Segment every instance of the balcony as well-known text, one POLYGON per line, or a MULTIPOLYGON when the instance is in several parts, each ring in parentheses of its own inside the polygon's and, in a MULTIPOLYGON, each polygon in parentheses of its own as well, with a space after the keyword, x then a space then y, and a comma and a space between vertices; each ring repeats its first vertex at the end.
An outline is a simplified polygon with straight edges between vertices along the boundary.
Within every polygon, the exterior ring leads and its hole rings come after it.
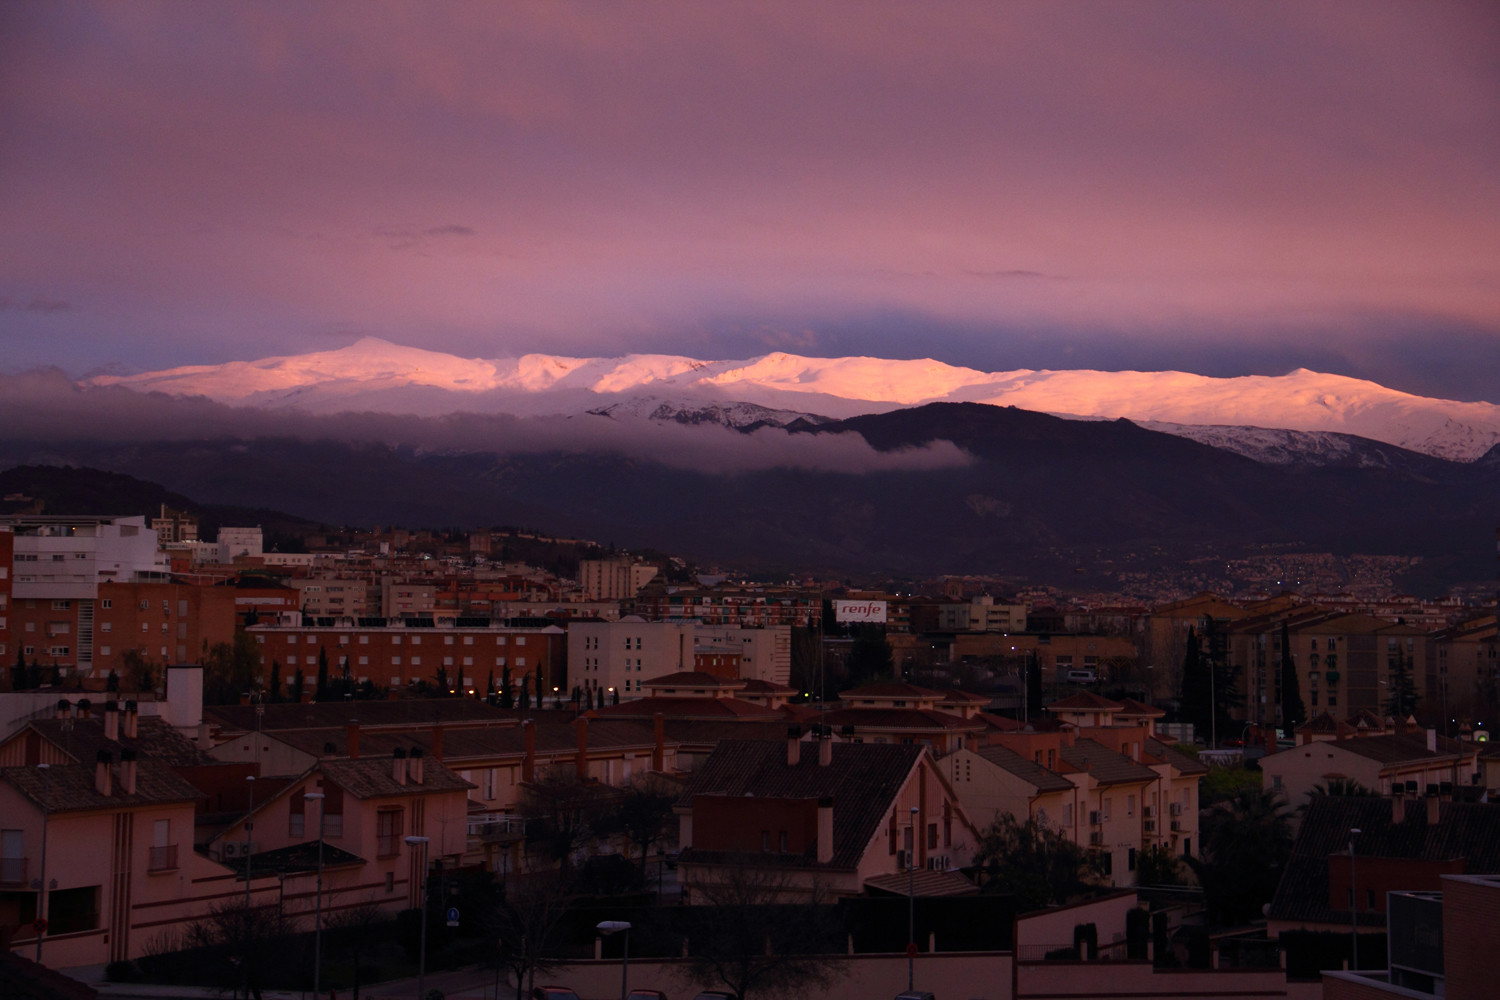
POLYGON ((148 863, 148 871, 155 872, 174 870, 178 868, 178 846, 174 845, 158 846, 151 846, 148 863))
POLYGON ((28 858, 6 858, 0 859, 0 885, 14 886, 19 885, 23 886, 27 884, 27 878, 28 858))

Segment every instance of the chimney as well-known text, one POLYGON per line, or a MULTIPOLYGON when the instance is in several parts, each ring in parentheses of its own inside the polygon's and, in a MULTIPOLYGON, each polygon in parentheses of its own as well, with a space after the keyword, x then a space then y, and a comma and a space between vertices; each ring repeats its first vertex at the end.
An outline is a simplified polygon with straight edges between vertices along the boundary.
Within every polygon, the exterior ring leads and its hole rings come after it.
POLYGON ((1438 749, 1437 736, 1437 732, 1435 728, 1429 728, 1427 731, 1427 751, 1436 753, 1438 749))
POLYGON ((106 740, 119 741, 119 706, 117 702, 111 700, 104 703, 104 736, 106 740))
POLYGON ((796 767, 800 761, 801 731, 799 726, 789 726, 787 730, 787 766, 796 767))
POLYGON ((1404 796, 1398 792, 1391 797, 1391 822, 1393 826, 1398 825, 1405 821, 1406 805, 1404 796))
POLYGON ((833 740, 831 732, 823 726, 818 738, 818 758, 819 766, 826 766, 831 765, 833 740))
POLYGON ((113 761, 113 756, 110 751, 101 749, 96 753, 95 788, 99 794, 106 797, 112 795, 112 784, 111 765, 113 761))
POLYGON ((819 797, 817 809, 816 854, 818 863, 825 864, 832 861, 834 849, 833 797, 819 797))
POLYGON ((351 759, 359 759, 359 738, 360 732, 358 720, 350 720, 346 727, 346 754, 351 759))
POLYGON ((588 721, 586 717, 579 716, 575 721, 577 740, 576 763, 576 773, 579 780, 584 781, 588 776, 588 741, 587 737, 588 721))
POLYGON ((134 739, 138 738, 138 702, 133 700, 125 701, 124 721, 124 734, 127 738, 134 739))
POLYGON ((205 751, 213 747, 213 743, 210 734, 210 727, 208 722, 204 721, 199 721, 197 728, 197 744, 198 748, 205 751))
POLYGON ((134 795, 136 791, 137 777, 137 756, 136 751, 130 748, 124 748, 121 752, 121 791, 123 795, 134 795))
POLYGON ((435 724, 432 731, 431 755, 433 756, 434 760, 441 763, 444 757, 443 734, 443 728, 441 724, 435 724))
POLYGON ((522 721, 522 727, 524 746, 524 754, 522 766, 522 781, 529 784, 534 782, 535 778, 536 754, 536 731, 532 720, 528 719, 522 721))
POLYGON ((78 701, 76 707, 80 718, 91 718, 92 704, 90 700, 85 698, 78 701))
POLYGON ((398 747, 393 750, 393 779, 399 784, 404 786, 407 782, 407 754, 404 748, 398 747))
POLYGON ((653 719, 653 735, 654 741, 652 763, 653 770, 657 772, 664 772, 665 740, 664 713, 656 712, 653 719))
POLYGON ((418 746, 413 746, 409 752, 408 773, 412 783, 419 785, 424 783, 423 750, 418 746))
POLYGON ((71 703, 65 699, 61 699, 57 702, 55 718, 62 719, 67 717, 71 708, 71 703))

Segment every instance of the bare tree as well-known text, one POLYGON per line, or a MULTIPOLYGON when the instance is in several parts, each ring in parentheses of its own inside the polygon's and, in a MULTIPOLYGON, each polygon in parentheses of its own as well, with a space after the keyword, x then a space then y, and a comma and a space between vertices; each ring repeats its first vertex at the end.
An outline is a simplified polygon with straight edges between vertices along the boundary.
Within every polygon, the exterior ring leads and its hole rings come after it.
POLYGON ((829 904, 820 885, 813 884, 811 901, 788 904, 777 902, 791 895, 806 895, 806 885, 794 882, 789 871, 753 856, 719 869, 720 877, 710 881, 695 881, 690 888, 695 903, 689 921, 687 974, 696 983, 706 988, 725 987, 742 1000, 754 996, 770 1000, 792 994, 816 994, 824 992, 848 970, 839 959, 840 942, 830 936, 829 904))
POLYGON ((548 871, 510 880, 502 899, 489 916, 487 929, 497 942, 495 961, 497 968, 506 972, 508 981, 513 976, 517 1000, 534 988, 536 972, 559 964, 557 959, 547 957, 551 941, 571 901, 571 877, 557 871, 548 871))
POLYGON ((358 1000, 365 958, 372 953, 387 948, 385 942, 372 932, 379 924, 389 923, 376 904, 368 902, 357 906, 333 911, 326 920, 325 927, 330 933, 330 939, 338 941, 338 951, 350 959, 354 978, 352 993, 354 1000, 358 1000))
POLYGON ((547 770, 525 789, 520 810, 525 821, 527 843, 543 852, 562 871, 572 870, 575 855, 602 835, 607 835, 613 822, 611 817, 621 798, 619 790, 579 779, 570 767, 558 766, 547 770))

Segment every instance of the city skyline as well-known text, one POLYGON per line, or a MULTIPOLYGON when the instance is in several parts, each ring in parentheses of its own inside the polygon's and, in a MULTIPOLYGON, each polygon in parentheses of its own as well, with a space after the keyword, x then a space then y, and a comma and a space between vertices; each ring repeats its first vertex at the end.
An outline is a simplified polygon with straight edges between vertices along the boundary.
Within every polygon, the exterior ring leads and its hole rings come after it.
POLYGON ((8 372, 53 364, 76 376, 102 368, 145 370, 338 348, 368 335, 464 356, 673 354, 746 359, 779 350, 812 356, 924 357, 985 370, 1032 368, 1179 370, 1208 375, 1280 374, 1304 366, 1438 398, 1494 401, 1500 345, 1500 189, 1492 167, 1500 153, 1500 15, 1484 4, 1219 4, 713 6, 101 4, 10 5, 0 16, 0 219, 0 330, 8 372))

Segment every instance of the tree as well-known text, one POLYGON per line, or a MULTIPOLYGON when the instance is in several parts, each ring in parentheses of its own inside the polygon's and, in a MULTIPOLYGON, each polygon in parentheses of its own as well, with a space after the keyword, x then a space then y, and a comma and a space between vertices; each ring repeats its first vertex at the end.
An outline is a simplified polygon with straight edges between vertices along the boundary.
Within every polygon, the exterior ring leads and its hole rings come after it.
POLYGON ((544 769, 533 783, 524 789, 519 809, 524 818, 527 843, 539 850, 565 872, 571 871, 576 854, 600 835, 610 823, 610 814, 621 799, 617 789, 581 782, 569 764, 544 769))
POLYGON ((1211 729, 1211 711, 1209 682, 1201 661, 1201 645, 1195 628, 1189 627, 1182 666, 1181 713, 1183 720, 1193 725, 1196 737, 1207 738, 1211 729))
POLYGON ((158 666, 140 650, 128 648, 121 653, 121 662, 124 672, 121 681, 126 691, 146 692, 155 690, 158 682, 158 666))
POLYGON ((520 1000, 534 988, 536 973, 558 964, 559 960, 548 956, 557 954, 553 939, 572 899, 573 889, 571 877, 559 872, 537 872, 522 880, 514 880, 506 886, 503 897, 486 920, 486 930, 497 943, 495 964, 515 980, 516 999, 520 1000))
POLYGON ((881 626, 867 624, 859 627, 850 650, 847 661, 850 683, 856 685, 880 679, 889 679, 895 676, 893 653, 881 626))
POLYGON ((622 833, 629 844, 640 848, 640 873, 645 874, 650 847, 667 834, 678 794, 673 786, 659 775, 649 774, 627 787, 617 809, 602 827, 603 832, 622 833))
POLYGON ((1042 672, 1036 651, 1029 651, 1027 658, 1025 691, 1026 705, 1026 718, 1031 719, 1042 719, 1044 715, 1044 704, 1042 672))
POLYGON ((363 967, 367 958, 386 949, 388 945, 373 932, 377 926, 386 922, 386 917, 377 905, 368 902, 356 906, 334 909, 330 904, 325 925, 330 950, 345 956, 350 962, 353 979, 352 997, 359 998, 363 967))
POLYGON ((502 668, 502 675, 500 684, 499 707, 508 710, 513 709, 515 705, 509 665, 502 668))
POLYGON ((1087 870, 1085 850, 1057 830, 1052 830, 1032 817, 1022 822, 1010 813, 1003 813, 983 832, 973 861, 983 877, 983 891, 1008 893, 1015 896, 1024 909, 1034 909, 1065 902, 1085 886, 1084 877, 1087 870))
POLYGON ((232 642, 218 643, 206 648, 203 659, 204 671, 204 695, 206 704, 237 704, 242 694, 257 687, 257 673, 260 662, 259 648, 252 637, 243 632, 237 632, 232 642))
POLYGON ((269 691, 270 702, 277 703, 282 700, 281 667, 278 660, 273 659, 270 676, 269 691))
POLYGON ((520 711, 525 712, 529 711, 530 705, 529 686, 525 683, 525 679, 523 675, 519 693, 519 701, 517 707, 520 711))
POLYGON ((290 700, 294 703, 299 703, 302 701, 305 684, 305 676, 302 669, 299 667, 295 670, 289 694, 290 700))
POLYGON ((1296 726, 1307 720, 1306 709, 1301 697, 1298 675, 1291 651, 1288 625, 1284 620, 1281 625, 1280 636, 1281 653, 1280 660, 1279 692, 1281 696, 1281 723, 1289 735, 1296 726))
POLYGON ((1169 846, 1159 844, 1147 846, 1137 853, 1136 881, 1138 885, 1179 886, 1187 884, 1184 869, 1180 859, 1169 846))
POLYGON ((320 645, 318 660, 317 684, 315 698, 319 703, 329 700, 330 694, 328 669, 329 665, 325 648, 320 645))
POLYGON ((1384 706, 1386 713, 1400 722, 1413 715, 1420 696, 1418 693, 1411 666, 1411 659, 1398 648, 1394 657, 1389 660, 1389 678, 1390 696, 1384 706))
POLYGON ((1275 794, 1259 788, 1242 789, 1232 798, 1202 812, 1202 857, 1187 859, 1203 888, 1210 919, 1220 925, 1243 923, 1260 919, 1263 906, 1272 899, 1291 850, 1291 835, 1286 804, 1275 794))
POLYGON ((844 943, 833 939, 825 894, 820 886, 813 886, 811 901, 778 905, 776 901, 792 893, 806 896, 806 888, 793 886, 784 870, 758 856, 749 856, 740 863, 718 869, 723 877, 710 882, 692 882, 688 888, 695 903, 688 921, 688 956, 684 970, 690 979, 704 988, 726 988, 742 1000, 799 995, 822 995, 848 970, 839 957, 844 943))

